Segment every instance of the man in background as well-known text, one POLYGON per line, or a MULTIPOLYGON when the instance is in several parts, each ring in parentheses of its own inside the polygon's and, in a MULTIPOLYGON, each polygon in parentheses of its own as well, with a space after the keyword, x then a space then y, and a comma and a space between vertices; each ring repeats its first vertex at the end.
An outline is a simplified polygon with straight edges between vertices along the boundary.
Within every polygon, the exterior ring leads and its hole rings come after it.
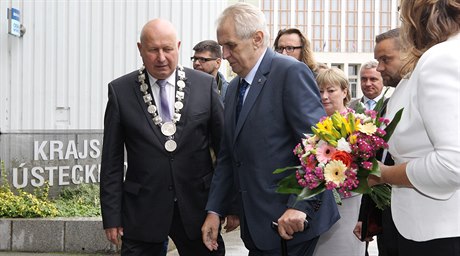
POLYGON ((359 99, 355 99, 351 101, 349 107, 355 110, 357 105, 359 103, 365 104, 364 105, 367 110, 373 110, 377 103, 383 97, 383 79, 381 73, 377 71, 378 61, 373 60, 363 64, 361 68, 360 73, 361 89, 363 93, 363 97, 359 99))
MULTIPOLYGON (((378 62, 377 71, 380 72, 383 79, 384 86, 395 87, 398 85, 402 78, 400 71, 403 64, 400 54, 400 47, 399 28, 396 28, 383 33, 376 37, 376 45, 374 51, 374 57, 378 62)), ((375 204, 368 195, 364 195, 361 202, 360 217, 354 231, 358 238, 361 239, 361 234, 362 222, 369 218, 369 213, 373 210, 377 214, 381 214, 381 224, 383 231, 381 234, 377 235, 377 243, 379 252, 379 256, 399 256, 398 249, 397 231, 391 215, 391 209, 389 206, 382 211, 375 209, 375 204)), ((381 161, 388 165, 395 164, 386 150, 382 155, 381 161)), ((366 243, 372 240, 372 237, 366 237, 366 243)), ((368 255, 367 250, 365 255, 368 255)))
POLYGON ((222 54, 220 45, 216 41, 210 40, 206 40, 200 42, 193 47, 193 49, 195 52, 193 57, 190 58, 193 63, 193 68, 207 73, 211 75, 216 78, 217 84, 217 88, 223 102, 224 102, 225 96, 227 90, 228 84, 223 74, 219 71, 222 61, 222 54))

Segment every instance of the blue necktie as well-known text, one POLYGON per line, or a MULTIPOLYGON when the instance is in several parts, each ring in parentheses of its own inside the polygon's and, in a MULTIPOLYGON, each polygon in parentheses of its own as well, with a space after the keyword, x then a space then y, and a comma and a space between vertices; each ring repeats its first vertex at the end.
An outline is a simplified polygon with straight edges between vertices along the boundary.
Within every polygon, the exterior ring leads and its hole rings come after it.
POLYGON ((240 112, 242 108, 244 100, 244 96, 247 89, 249 85, 246 81, 247 80, 242 79, 240 85, 238 93, 237 105, 236 108, 236 120, 238 120, 240 112))
POLYGON ((375 101, 372 99, 370 99, 366 102, 367 110, 373 110, 375 105, 375 101))
POLYGON ((167 85, 167 81, 162 79, 160 79, 155 82, 159 85, 160 89, 160 94, 161 114, 162 120, 165 122, 171 121, 171 120, 168 101, 167 97, 166 90, 165 86, 167 85))

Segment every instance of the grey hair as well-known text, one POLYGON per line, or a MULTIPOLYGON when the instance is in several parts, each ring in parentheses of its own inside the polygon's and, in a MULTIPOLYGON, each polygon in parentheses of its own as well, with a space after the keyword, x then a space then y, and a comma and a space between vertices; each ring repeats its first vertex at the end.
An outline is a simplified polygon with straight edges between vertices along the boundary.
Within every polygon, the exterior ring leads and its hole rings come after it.
POLYGON ((367 62, 363 64, 362 65, 360 72, 361 71, 365 69, 376 69, 378 65, 378 61, 374 60, 372 60, 367 62))
POLYGON ((256 31, 262 31, 264 35, 263 44, 264 48, 269 46, 269 34, 265 16, 261 10, 250 4, 242 2, 239 2, 235 4, 228 7, 224 10, 220 16, 217 21, 217 27, 218 29, 222 26, 224 22, 231 18, 234 22, 235 30, 236 34, 239 39, 249 39, 253 36, 256 31))

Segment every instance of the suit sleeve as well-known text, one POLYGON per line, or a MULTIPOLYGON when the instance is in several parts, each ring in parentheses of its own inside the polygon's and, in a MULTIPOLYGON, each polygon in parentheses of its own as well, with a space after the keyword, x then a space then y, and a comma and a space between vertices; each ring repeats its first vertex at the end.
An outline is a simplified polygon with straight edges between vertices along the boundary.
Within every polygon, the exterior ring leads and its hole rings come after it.
MULTIPOLYGON (((220 144, 219 151, 217 155, 217 164, 216 169, 214 173, 210 190, 208 200, 206 207, 206 211, 212 211, 224 216, 230 213, 234 214, 236 210, 236 202, 235 198, 236 194, 234 185, 233 174, 233 169, 231 157, 231 153, 229 151, 229 139, 224 132, 220 144)), ((228 92, 226 96, 228 98, 228 92)), ((223 111, 229 111, 228 109, 223 111)))
POLYGON ((406 169, 408 177, 414 187, 423 193, 434 198, 441 199, 448 199, 460 189, 460 85, 460 60, 457 54, 453 54, 448 50, 453 48, 441 49, 438 46, 437 51, 426 52, 425 61, 419 60, 419 72, 417 92, 417 103, 422 120, 427 134, 433 146, 433 150, 424 157, 415 159, 409 162, 406 169))
POLYGON ((109 84, 108 91, 108 100, 104 120, 104 133, 100 179, 100 188, 101 208, 104 228, 117 227, 122 227, 121 218, 122 193, 124 169, 124 132, 120 120, 119 106, 117 96, 112 84, 109 84))
MULTIPOLYGON (((319 91, 316 81, 312 72, 304 63, 298 62, 289 69, 285 85, 284 96, 283 103, 287 120, 290 125, 296 141, 300 142, 305 133, 312 133, 311 127, 317 123, 322 116, 327 116, 321 102, 319 91)), ((330 190, 324 192, 308 200, 297 201, 297 195, 291 195, 286 207, 297 209, 306 212, 308 216, 312 217, 317 211, 319 206, 323 200, 330 200, 331 194, 330 190)))
POLYGON ((218 93, 217 89, 217 85, 215 79, 212 79, 212 85, 210 89, 211 91, 211 111, 212 116, 210 120, 211 141, 211 145, 216 155, 218 155, 220 148, 221 139, 223 135, 223 125, 224 121, 223 112, 223 104, 218 93))

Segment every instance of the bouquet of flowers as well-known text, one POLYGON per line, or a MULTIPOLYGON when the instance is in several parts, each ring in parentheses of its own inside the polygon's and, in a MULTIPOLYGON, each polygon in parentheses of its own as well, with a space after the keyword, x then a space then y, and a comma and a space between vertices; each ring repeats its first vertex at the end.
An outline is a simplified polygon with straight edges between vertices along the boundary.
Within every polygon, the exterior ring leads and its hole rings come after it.
MULTIPOLYGON (((293 151, 302 165, 277 169, 274 173, 279 173, 292 169, 296 169, 291 175, 287 176, 279 182, 277 192, 281 193, 298 194, 298 200, 304 200, 312 197, 326 190, 332 190, 337 203, 341 205, 341 197, 350 197, 352 192, 363 194, 369 194, 376 203, 377 207, 381 209, 386 205, 390 205, 391 189, 386 185, 368 186, 367 178, 370 174, 380 176, 380 171, 376 155, 377 150, 389 148, 387 143, 402 114, 402 109, 396 114, 391 124, 388 119, 380 117, 376 111, 360 108, 355 111, 349 110, 346 114, 337 112, 330 116, 324 117, 312 128, 313 134, 306 135, 293 151)), ((383 102, 378 102, 376 109, 380 108, 383 102)))

